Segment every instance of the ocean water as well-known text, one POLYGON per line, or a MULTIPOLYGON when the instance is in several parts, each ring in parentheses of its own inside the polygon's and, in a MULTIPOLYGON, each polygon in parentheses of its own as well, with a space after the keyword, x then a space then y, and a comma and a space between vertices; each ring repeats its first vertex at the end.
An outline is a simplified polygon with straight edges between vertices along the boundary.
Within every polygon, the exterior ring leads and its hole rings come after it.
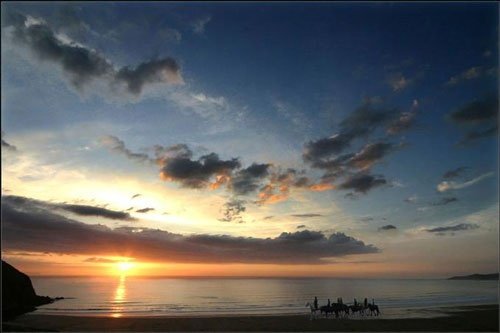
POLYGON ((342 297, 345 303, 352 304, 354 298, 362 302, 365 297, 379 305, 383 318, 406 317, 428 317, 442 314, 437 309, 444 307, 498 303, 498 281, 418 280, 363 279, 288 278, 143 278, 122 276, 115 278, 60 278, 36 277, 32 279, 35 289, 39 295, 62 296, 67 299, 39 307, 35 313, 43 314, 109 316, 117 317, 128 316, 188 316, 309 314, 310 310, 305 307, 306 302, 311 302, 317 295, 320 305, 326 304, 329 297, 334 303, 338 297, 342 297))

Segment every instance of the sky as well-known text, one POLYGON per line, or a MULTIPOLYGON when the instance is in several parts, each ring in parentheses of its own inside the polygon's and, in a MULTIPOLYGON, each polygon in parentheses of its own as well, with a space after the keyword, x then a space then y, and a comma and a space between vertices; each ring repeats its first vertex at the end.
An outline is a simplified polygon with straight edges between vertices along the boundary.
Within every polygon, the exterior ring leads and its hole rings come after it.
POLYGON ((130 262, 130 274, 153 276, 313 276, 368 278, 427 278, 498 271, 498 3, 302 3, 182 3, 30 3, 2 2, 2 99, 2 258, 31 275, 108 275, 130 262))

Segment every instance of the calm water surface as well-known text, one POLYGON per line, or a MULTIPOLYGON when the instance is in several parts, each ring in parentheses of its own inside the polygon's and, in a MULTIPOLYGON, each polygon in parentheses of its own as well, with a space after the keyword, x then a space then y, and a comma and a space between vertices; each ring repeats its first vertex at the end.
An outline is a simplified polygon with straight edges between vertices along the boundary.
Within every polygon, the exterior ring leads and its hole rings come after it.
POLYGON ((69 298, 39 308, 36 312, 40 314, 126 316, 187 316, 308 314, 309 310, 305 307, 305 303, 318 297, 320 305, 326 304, 328 297, 334 302, 338 297, 342 297, 345 303, 352 304, 354 298, 361 302, 366 296, 370 301, 373 297, 380 308, 384 318, 426 316, 436 315, 436 307, 498 303, 498 281, 411 280, 363 279, 309 279, 305 278, 289 279, 272 278, 268 279, 216 278, 176 278, 152 279, 122 276, 115 278, 59 278, 33 277, 33 283, 38 295, 61 296, 69 298))

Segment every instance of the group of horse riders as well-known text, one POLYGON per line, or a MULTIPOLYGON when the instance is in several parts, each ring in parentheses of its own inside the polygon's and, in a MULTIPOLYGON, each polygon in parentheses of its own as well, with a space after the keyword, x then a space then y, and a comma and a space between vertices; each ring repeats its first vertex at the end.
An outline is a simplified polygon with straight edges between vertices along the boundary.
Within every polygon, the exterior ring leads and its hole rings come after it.
POLYGON ((315 296, 313 304, 307 303, 306 306, 309 306, 311 311, 311 319, 318 311, 322 314, 325 314, 326 318, 329 314, 335 314, 336 317, 343 316, 347 316, 351 313, 353 314, 358 313, 364 315, 366 310, 368 310, 370 315, 374 315, 378 316, 380 313, 378 306, 375 303, 373 298, 372 303, 368 303, 368 299, 366 297, 363 303, 359 303, 355 298, 353 305, 344 304, 341 297, 337 298, 337 303, 331 303, 329 298, 327 305, 323 306, 318 306, 318 300, 315 296))

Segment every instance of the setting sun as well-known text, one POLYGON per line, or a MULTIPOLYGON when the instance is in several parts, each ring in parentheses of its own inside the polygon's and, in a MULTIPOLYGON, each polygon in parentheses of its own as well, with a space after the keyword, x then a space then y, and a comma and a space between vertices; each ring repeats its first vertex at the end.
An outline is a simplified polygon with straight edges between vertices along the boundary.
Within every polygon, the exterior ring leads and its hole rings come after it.
POLYGON ((116 266, 117 269, 120 274, 124 274, 130 272, 136 266, 134 263, 130 262, 118 262, 116 266))

